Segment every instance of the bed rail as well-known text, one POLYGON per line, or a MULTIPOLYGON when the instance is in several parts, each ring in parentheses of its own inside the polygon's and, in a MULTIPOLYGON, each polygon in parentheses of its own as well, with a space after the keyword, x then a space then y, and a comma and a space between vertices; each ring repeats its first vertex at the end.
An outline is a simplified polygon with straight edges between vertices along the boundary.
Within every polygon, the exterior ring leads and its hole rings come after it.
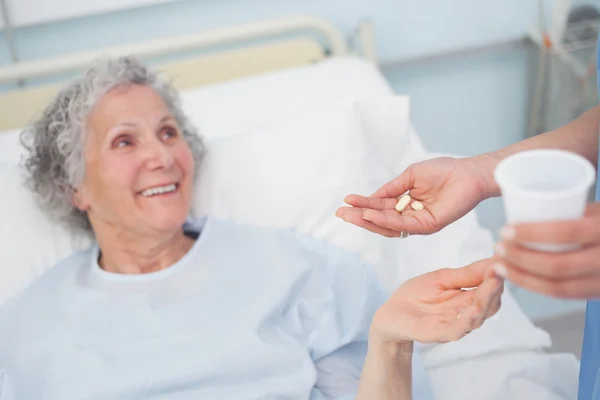
POLYGON ((0 84, 17 82, 28 79, 39 78, 75 71, 83 68, 95 59, 108 55, 115 56, 133 55, 142 58, 166 56, 180 52, 205 49, 214 46, 231 44, 274 37, 274 36, 290 34, 301 31, 309 31, 320 34, 327 42, 329 54, 333 56, 342 55, 347 52, 347 45, 341 32, 325 19, 313 16, 291 16, 206 31, 177 37, 160 39, 91 51, 83 52, 57 57, 18 62, 8 66, 0 67, 0 84))

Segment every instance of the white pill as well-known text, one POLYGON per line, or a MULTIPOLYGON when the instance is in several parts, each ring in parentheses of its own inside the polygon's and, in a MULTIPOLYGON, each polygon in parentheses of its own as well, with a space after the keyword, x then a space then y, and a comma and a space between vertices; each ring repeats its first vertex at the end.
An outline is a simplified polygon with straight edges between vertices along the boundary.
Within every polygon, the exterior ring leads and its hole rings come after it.
POLYGON ((424 209, 424 205, 422 203, 418 201, 414 201, 411 205, 412 209, 416 211, 422 210, 424 209))
POLYGON ((401 212, 408 206, 412 199, 411 198, 409 195, 404 195, 400 197, 395 207, 396 211, 401 212))

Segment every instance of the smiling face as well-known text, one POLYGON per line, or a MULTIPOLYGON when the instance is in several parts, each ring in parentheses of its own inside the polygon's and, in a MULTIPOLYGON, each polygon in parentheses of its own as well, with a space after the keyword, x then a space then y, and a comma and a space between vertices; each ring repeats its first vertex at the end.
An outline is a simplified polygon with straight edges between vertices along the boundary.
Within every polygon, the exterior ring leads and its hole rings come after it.
POLYGON ((78 188, 74 200, 77 207, 87 212, 94 229, 108 225, 114 229, 142 234, 150 234, 181 229, 190 209, 193 187, 194 161, 192 153, 169 109, 158 94, 150 87, 141 84, 114 88, 101 98, 88 118, 86 145, 84 153, 86 171, 83 184, 78 188))

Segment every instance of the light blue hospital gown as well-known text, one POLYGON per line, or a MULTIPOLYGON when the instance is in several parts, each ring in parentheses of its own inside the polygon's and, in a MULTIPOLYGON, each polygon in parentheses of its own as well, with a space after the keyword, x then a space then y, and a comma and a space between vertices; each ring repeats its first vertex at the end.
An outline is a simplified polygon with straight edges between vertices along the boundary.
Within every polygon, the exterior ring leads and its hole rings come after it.
MULTIPOLYGON (((98 247, 74 255, 50 270, 0 310, 0 388, 3 384, 1 400, 163 399, 176 400, 235 399, 354 399, 366 350, 368 329, 372 316, 385 297, 370 267, 348 252, 291 232, 246 227, 222 220, 205 218, 186 225, 186 229, 201 233, 192 248, 177 264, 158 272, 140 275, 112 274, 98 268, 98 247)), ((422 365, 417 355, 414 359, 413 391, 416 399, 431 399, 431 394, 422 365)))

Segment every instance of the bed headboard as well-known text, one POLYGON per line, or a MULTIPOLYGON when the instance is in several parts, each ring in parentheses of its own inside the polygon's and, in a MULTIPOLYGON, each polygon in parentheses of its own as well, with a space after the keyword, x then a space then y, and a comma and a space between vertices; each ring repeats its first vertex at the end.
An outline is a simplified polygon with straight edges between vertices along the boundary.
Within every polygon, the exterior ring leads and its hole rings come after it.
MULTIPOLYGON (((0 93, 0 132, 25 126, 46 105, 61 85, 60 77, 82 70, 92 61, 103 56, 134 55, 147 62, 155 69, 169 76, 178 89, 185 89, 317 62, 329 57, 344 55, 348 51, 343 34, 325 19, 311 16, 295 16, 206 31, 184 36, 163 39, 52 58, 21 62, 0 68, 0 84, 26 82, 26 86, 0 93), (54 78, 51 84, 31 84, 31 80, 47 80, 54 78)), ((364 24, 359 32, 364 36, 363 42, 372 46, 371 32, 366 30, 364 24)), ((365 49, 365 54, 372 54, 372 49, 365 49)))

